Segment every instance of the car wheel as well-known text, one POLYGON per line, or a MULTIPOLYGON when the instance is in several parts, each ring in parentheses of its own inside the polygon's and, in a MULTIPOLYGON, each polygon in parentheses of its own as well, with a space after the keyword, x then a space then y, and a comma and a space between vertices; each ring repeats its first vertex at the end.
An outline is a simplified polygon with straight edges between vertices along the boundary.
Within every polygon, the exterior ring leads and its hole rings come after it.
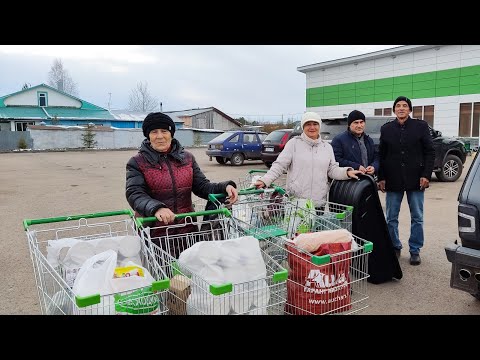
POLYGON ((231 158, 230 160, 232 164, 233 165, 238 166, 242 165, 244 161, 244 157, 243 154, 239 153, 234 153, 231 158))
POLYGON ((217 163, 221 164, 225 164, 225 159, 223 157, 217 156, 216 159, 217 163))
POLYGON ((457 156, 449 154, 445 159, 441 171, 436 172, 437 178, 441 181, 448 182, 452 182, 457 180, 461 176, 463 168, 463 165, 460 159, 457 156))

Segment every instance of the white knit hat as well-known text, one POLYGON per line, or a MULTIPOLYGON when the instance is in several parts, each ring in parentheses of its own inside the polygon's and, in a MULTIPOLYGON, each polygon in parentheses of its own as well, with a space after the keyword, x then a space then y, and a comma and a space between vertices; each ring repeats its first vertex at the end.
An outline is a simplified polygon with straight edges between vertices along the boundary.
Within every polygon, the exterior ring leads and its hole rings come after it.
POLYGON ((317 122, 320 126, 321 124, 321 118, 319 114, 315 112, 305 112, 302 116, 301 123, 302 130, 306 122, 311 121, 317 122))

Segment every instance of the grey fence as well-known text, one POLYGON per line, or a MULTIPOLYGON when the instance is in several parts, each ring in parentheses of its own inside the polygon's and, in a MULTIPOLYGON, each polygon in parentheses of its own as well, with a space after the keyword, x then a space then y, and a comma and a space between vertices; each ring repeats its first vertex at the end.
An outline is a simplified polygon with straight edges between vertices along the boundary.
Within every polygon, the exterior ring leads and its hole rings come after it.
POLYGON ((13 150, 23 148, 33 148, 33 141, 30 135, 30 131, 0 131, 0 150, 13 150))

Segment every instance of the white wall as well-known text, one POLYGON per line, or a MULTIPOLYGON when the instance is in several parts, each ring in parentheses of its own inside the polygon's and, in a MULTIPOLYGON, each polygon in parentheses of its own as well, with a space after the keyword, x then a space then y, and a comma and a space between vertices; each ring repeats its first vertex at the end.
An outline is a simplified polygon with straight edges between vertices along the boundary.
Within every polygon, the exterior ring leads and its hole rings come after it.
POLYGON ((81 102, 42 86, 42 87, 35 88, 13 96, 9 97, 4 101, 5 105, 21 105, 38 106, 38 99, 37 92, 47 92, 48 106, 67 106, 79 108, 81 107, 81 102))
POLYGON ((321 70, 317 70, 306 73, 306 82, 307 88, 318 87, 385 78, 396 76, 410 75, 419 73, 443 70, 480 64, 480 45, 448 45, 431 49, 423 50, 405 54, 397 55, 394 58, 390 55, 383 58, 358 62, 357 65, 353 64, 341 65, 334 67, 321 70))
MULTIPOLYGON (((65 128, 67 129, 30 129, 30 135, 33 140, 33 149, 37 150, 58 149, 75 149, 84 147, 82 136, 84 129, 65 128)), ((145 138, 141 129, 115 129, 111 131, 92 131, 96 134, 93 140, 97 142, 95 148, 104 149, 138 148, 145 138)), ((219 135, 222 132, 202 132, 202 130, 182 129, 177 129, 175 133, 175 138, 184 146, 194 146, 194 132, 199 132, 203 145, 214 137, 219 135)))

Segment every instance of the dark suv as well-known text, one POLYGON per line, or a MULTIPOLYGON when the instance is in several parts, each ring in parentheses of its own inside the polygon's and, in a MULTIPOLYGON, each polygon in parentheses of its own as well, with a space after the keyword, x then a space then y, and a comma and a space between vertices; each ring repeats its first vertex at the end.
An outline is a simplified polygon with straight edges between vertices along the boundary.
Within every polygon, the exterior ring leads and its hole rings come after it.
MULTIPOLYGON (((467 153, 463 142, 451 137, 443 137, 441 132, 429 127, 432 136, 435 153, 434 172, 438 180, 448 182, 452 182, 457 180, 461 176, 467 153)), ((337 118, 328 118, 322 119, 321 131, 320 135, 322 139, 330 141, 338 134, 347 130, 347 117, 339 117, 337 118)), ((387 122, 395 119, 391 117, 376 116, 368 117, 367 115, 365 125, 365 132, 371 137, 374 142, 375 146, 379 146, 380 130, 381 126, 387 122)))
POLYGON ((479 153, 477 152, 465 179, 458 197, 458 230, 461 243, 461 247, 457 241, 444 249, 445 250, 448 261, 452 263, 450 286, 456 289, 462 290, 471 294, 475 297, 480 300, 480 197, 480 162, 479 153))
POLYGON ((208 148, 205 154, 210 157, 211 161, 213 156, 219 164, 224 164, 229 161, 230 161, 232 165, 242 165, 245 159, 252 160, 260 160, 261 146, 262 142, 267 135, 265 132, 240 130, 235 130, 231 131, 227 131, 208 142, 208 148))

